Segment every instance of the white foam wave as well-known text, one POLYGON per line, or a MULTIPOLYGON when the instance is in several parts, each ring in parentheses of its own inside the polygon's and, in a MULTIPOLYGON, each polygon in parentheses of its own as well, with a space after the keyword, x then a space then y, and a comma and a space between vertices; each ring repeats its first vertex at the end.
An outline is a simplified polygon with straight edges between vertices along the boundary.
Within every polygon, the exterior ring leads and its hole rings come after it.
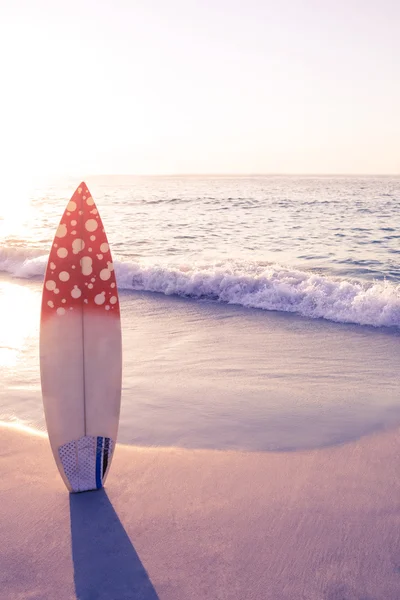
POLYGON ((19 247, 13 247, 0 249, 0 271, 8 273, 16 277, 25 278, 30 278, 40 276, 44 274, 48 256, 43 255, 41 251, 32 249, 27 249, 19 247))
MULTIPOLYGON (((389 281, 377 281, 371 282, 333 277, 288 268, 277 264, 251 263, 228 261, 216 264, 209 263, 185 265, 159 264, 140 262, 116 262, 116 271, 119 288, 129 290, 141 290, 198 299, 207 299, 264 310, 289 312, 312 318, 322 318, 336 322, 375 326, 400 327, 400 285, 389 281)), ((48 256, 18 248, 0 250, 0 270, 17 277, 28 278, 43 276, 48 256)))
POLYGON ((342 279, 286 268, 280 265, 236 264, 231 262, 218 265, 183 266, 176 268, 160 265, 156 266, 127 263, 118 264, 117 274, 120 286, 126 289, 143 290, 200 299, 208 299, 265 310, 290 312, 313 318, 322 318, 336 322, 375 326, 400 327, 400 285, 385 281, 366 282, 342 279))

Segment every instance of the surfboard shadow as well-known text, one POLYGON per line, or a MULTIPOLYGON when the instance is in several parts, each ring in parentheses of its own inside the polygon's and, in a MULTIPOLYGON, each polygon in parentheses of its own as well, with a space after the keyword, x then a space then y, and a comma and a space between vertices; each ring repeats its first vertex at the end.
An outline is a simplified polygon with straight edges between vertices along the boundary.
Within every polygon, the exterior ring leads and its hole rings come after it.
POLYGON ((130 600, 134 598, 138 600, 160 600, 143 565, 117 515, 104 489, 96 491, 70 495, 70 506, 72 549, 72 554, 74 569, 75 592, 78 600, 130 600))

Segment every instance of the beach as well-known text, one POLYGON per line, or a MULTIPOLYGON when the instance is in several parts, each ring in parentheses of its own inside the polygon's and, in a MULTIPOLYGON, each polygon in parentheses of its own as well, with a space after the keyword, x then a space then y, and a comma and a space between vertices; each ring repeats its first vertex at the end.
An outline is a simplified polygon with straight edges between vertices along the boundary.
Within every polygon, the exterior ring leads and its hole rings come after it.
POLYGON ((398 458, 400 446, 397 416, 398 384, 396 377, 398 332, 334 324, 277 313, 265 313, 221 305, 201 306, 186 300, 141 293, 121 296, 124 352, 124 379, 120 438, 137 435, 137 444, 118 444, 105 490, 69 496, 56 469, 45 432, 3 422, 1 458, 1 600, 27 599, 188 600, 230 599, 297 600, 388 600, 400 597, 399 497, 398 458))
POLYGON ((94 182, 95 195, 112 247, 120 298, 123 346, 123 387, 118 441, 105 490, 69 495, 57 471, 48 442, 42 404, 39 370, 39 320, 42 282, 49 246, 66 199, 66 184, 39 190, 31 197, 29 218, 23 224, 4 217, 0 263, 0 366, 1 496, 0 600, 12 600, 220 600, 393 600, 400 597, 400 556, 397 507, 399 494, 398 464, 400 415, 399 348, 400 322, 397 250, 398 179, 259 178, 240 179, 152 178, 94 182), (363 229, 341 219, 355 195, 353 209, 363 220, 363 229), (310 227, 310 243, 304 241, 307 222, 310 227), (328 200, 317 199, 326 187, 328 200))
POLYGON ((400 83, 400 2, 233 1, 88 1, 0 1, 0 44, 2 49, 0 247, 0 600, 400 600, 400 83))

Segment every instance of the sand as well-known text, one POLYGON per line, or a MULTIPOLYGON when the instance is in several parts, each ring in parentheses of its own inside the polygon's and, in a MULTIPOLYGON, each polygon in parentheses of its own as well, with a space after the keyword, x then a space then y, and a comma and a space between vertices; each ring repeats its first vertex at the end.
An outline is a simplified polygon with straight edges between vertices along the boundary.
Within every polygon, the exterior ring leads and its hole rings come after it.
POLYGON ((192 600, 388 600, 400 598, 400 487, 399 468, 400 434, 397 430, 383 432, 340 446, 293 453, 264 453, 204 450, 141 448, 118 445, 106 490, 69 496, 57 472, 46 437, 3 427, 1 451, 0 598, 6 600, 23 599, 192 600))

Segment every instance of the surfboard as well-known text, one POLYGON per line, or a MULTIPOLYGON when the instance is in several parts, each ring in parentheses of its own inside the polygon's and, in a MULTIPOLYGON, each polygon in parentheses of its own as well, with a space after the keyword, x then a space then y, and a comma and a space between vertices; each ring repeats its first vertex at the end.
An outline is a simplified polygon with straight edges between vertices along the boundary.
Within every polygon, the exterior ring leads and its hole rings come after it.
POLYGON ((81 182, 67 205, 56 232, 49 256, 43 287, 40 329, 40 365, 43 402, 48 435, 54 457, 62 478, 70 492, 80 492, 97 489, 103 486, 109 471, 117 436, 120 409, 122 362, 120 313, 118 293, 113 263, 107 238, 98 210, 86 184, 81 182))

